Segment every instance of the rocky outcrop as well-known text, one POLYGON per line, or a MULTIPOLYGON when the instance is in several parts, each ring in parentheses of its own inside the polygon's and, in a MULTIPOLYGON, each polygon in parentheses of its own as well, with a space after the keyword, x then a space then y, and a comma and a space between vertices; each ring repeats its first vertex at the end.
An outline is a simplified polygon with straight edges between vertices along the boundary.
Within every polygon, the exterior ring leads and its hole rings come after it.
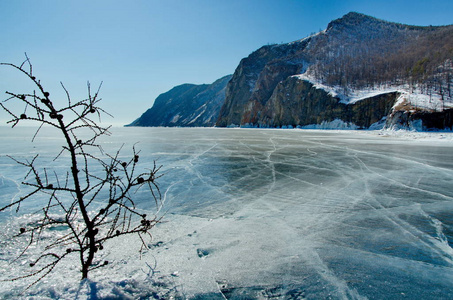
POLYGON ((346 123, 354 124, 358 128, 369 128, 383 119, 390 113, 399 96, 397 92, 382 94, 349 104, 342 103, 339 99, 330 95, 322 89, 317 88, 311 83, 294 76, 286 79, 278 84, 257 121, 259 127, 280 127, 289 125, 293 127, 320 124, 323 122, 331 122, 335 120, 341 120, 346 123))
POLYGON ((211 84, 193 85, 195 84, 184 84, 176 87, 167 92, 160 95, 156 98, 153 106, 132 123, 125 126, 158 126, 173 127, 177 126, 188 127, 211 127, 215 125, 221 106, 224 102, 226 85, 232 76, 230 75, 222 78, 211 84))
POLYGON ((385 127, 389 129, 409 129, 419 131, 440 130, 453 130, 453 110, 451 108, 436 112, 416 109, 411 109, 393 110, 387 119, 385 127))
POLYGON ((217 122, 217 126, 223 127, 231 125, 239 125, 247 123, 255 123, 258 117, 254 112, 260 111, 267 102, 277 84, 289 76, 296 74, 304 69, 304 61, 302 57, 298 57, 297 53, 308 44, 307 40, 289 44, 279 45, 270 45, 262 47, 248 56, 247 58, 242 59, 227 87, 226 94, 226 100, 221 109, 217 122))

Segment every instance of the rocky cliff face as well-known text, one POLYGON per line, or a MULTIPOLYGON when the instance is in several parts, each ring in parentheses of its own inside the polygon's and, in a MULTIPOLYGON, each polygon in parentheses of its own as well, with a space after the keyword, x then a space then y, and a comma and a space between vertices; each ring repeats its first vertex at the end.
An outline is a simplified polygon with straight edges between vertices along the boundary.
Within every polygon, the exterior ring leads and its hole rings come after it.
POLYGON ((210 127, 215 125, 221 106, 224 102, 226 85, 232 76, 230 75, 222 78, 211 84, 196 85, 192 84, 184 84, 176 87, 167 92, 162 94, 157 97, 152 108, 148 109, 142 116, 127 126, 161 126, 172 127, 176 126, 197 127, 210 127))
POLYGON ((357 128, 370 128, 373 124, 376 129, 379 123, 386 116, 391 113, 393 107, 399 94, 396 92, 382 94, 349 104, 341 103, 338 98, 331 96, 324 90, 316 87, 311 83, 305 80, 292 76, 278 84, 262 111, 260 117, 257 122, 259 127, 306 126, 306 125, 328 123, 336 120, 340 120, 357 128))
MULTIPOLYGON (((242 117, 245 107, 257 105, 261 107, 266 103, 276 85, 290 75, 297 74, 301 66, 287 57, 296 52, 300 46, 299 44, 306 44, 306 42, 291 44, 264 46, 251 54, 246 58, 242 59, 226 89, 226 100, 221 109, 217 125, 220 126, 227 126, 233 124, 239 125, 245 123, 242 117)), ((257 116, 250 116, 245 120, 251 119, 257 116)))
MULTIPOLYGON (((452 106, 453 52, 453 26, 433 27, 420 27, 391 23, 356 13, 350 13, 330 23, 326 30, 307 38, 287 44, 265 46, 252 53, 241 61, 226 89, 226 99, 220 111, 216 126, 242 126, 265 127, 298 126, 314 125, 337 120, 352 124, 357 128, 369 128, 379 123, 390 126, 400 114, 395 113, 394 109, 401 94, 420 94, 429 95, 429 102, 415 104, 421 112, 417 114, 419 116, 437 112, 437 117, 447 116, 442 111, 452 106), (436 108, 431 104, 437 101, 436 108)), ((435 124, 444 124, 451 128, 451 122, 427 122, 425 127, 435 124)), ((413 117, 408 119, 428 120, 425 116, 418 119, 415 113, 408 113, 413 117)))

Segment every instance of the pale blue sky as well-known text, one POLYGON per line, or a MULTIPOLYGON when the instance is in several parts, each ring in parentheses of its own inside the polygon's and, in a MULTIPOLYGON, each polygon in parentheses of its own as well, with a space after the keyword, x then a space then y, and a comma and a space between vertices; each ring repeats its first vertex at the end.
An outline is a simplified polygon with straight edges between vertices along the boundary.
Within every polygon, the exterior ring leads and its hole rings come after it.
MULTIPOLYGON (((0 0, 0 62, 22 63, 25 51, 32 60, 35 74, 51 92, 54 100, 64 97, 59 81, 64 83, 75 99, 86 97, 86 83, 89 79, 93 86, 105 81, 101 92, 104 108, 114 115, 115 119, 105 119, 111 123, 122 124, 130 123, 150 107, 157 96, 175 86, 184 83, 210 83, 227 74, 232 74, 241 59, 265 44, 288 42, 300 39, 325 28, 329 22, 351 11, 361 12, 384 20, 415 25, 440 25, 453 24, 453 0, 408 1, 396 0, 367 1, 359 0, 325 1, 319 0, 183 0, 114 1, 78 0, 0 0)), ((24 78, 3 67, 0 71, 0 96, 5 90, 23 92, 24 78)), ((6 115, 0 112, 0 121, 4 122, 6 115)))

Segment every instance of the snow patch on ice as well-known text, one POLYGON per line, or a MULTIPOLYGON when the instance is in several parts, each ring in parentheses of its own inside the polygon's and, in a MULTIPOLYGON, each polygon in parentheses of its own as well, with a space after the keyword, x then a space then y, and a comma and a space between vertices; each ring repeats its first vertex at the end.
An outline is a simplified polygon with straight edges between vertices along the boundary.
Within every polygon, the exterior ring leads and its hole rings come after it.
POLYGON ((429 143, 434 142, 444 142, 451 143, 453 140, 453 134, 449 131, 427 132, 417 131, 413 130, 401 129, 390 128, 388 129, 384 129, 379 131, 375 131, 375 134, 385 137, 393 137, 404 140, 425 141, 429 143))
POLYGON ((305 129, 327 129, 346 130, 354 130, 359 129, 359 127, 353 123, 348 122, 344 122, 344 121, 340 119, 336 119, 330 122, 324 121, 320 124, 312 124, 298 127, 298 128, 305 129))
POLYGON ((384 129, 386 124, 387 116, 385 116, 380 120, 370 125, 369 130, 380 130, 384 129))

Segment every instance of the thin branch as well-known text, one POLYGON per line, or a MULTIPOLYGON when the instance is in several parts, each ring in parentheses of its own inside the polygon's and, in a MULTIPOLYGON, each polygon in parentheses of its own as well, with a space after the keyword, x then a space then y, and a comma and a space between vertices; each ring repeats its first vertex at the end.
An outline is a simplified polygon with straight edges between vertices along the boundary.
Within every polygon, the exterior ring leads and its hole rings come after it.
POLYGON ((40 193, 40 209, 34 213, 40 216, 37 222, 21 228, 15 238, 28 233, 28 241, 18 258, 23 257, 30 252, 33 244, 45 243, 36 260, 31 262, 31 267, 41 262, 37 270, 11 280, 33 277, 38 277, 29 287, 37 283, 54 270, 55 266, 70 253, 78 253, 83 278, 87 277, 89 272, 108 264, 96 264, 96 254, 105 241, 129 234, 139 234, 142 244, 141 251, 146 245, 142 235, 146 234, 152 238, 148 231, 159 222, 160 218, 147 219, 145 214, 139 212, 132 197, 138 190, 147 188, 154 199, 159 212, 161 194, 156 181, 160 168, 155 166, 146 172, 138 172, 139 153, 134 144, 132 148, 133 156, 129 160, 123 161, 119 159, 123 146, 113 155, 106 154, 97 140, 102 136, 110 134, 110 127, 99 126, 90 116, 96 114, 100 120, 102 114, 110 115, 99 107, 101 83, 93 96, 91 90, 91 85, 87 83, 88 99, 74 102, 64 84, 59 82, 66 94, 67 104, 62 107, 57 107, 38 79, 33 74, 32 64, 27 56, 20 66, 4 63, 0 65, 14 68, 27 76, 36 86, 40 97, 35 92, 19 94, 7 92, 8 98, 0 103, 0 107, 12 117, 8 122, 13 128, 25 120, 37 123, 37 129, 32 138, 33 143, 43 127, 50 126, 58 129, 64 142, 52 161, 62 159, 63 154, 69 154, 70 164, 66 172, 61 173, 44 166, 38 154, 30 160, 21 161, 11 157, 17 164, 26 168, 22 185, 28 186, 31 190, 23 196, 0 208, 0 212, 15 206, 18 213, 22 203, 40 193), (23 104, 23 113, 18 113, 7 107, 13 101, 23 104), (80 131, 88 128, 92 134, 84 140, 78 139, 80 131), (64 231, 54 231, 49 237, 43 234, 56 226, 66 226, 64 231), (96 168, 104 171, 101 175, 91 172, 96 168))

